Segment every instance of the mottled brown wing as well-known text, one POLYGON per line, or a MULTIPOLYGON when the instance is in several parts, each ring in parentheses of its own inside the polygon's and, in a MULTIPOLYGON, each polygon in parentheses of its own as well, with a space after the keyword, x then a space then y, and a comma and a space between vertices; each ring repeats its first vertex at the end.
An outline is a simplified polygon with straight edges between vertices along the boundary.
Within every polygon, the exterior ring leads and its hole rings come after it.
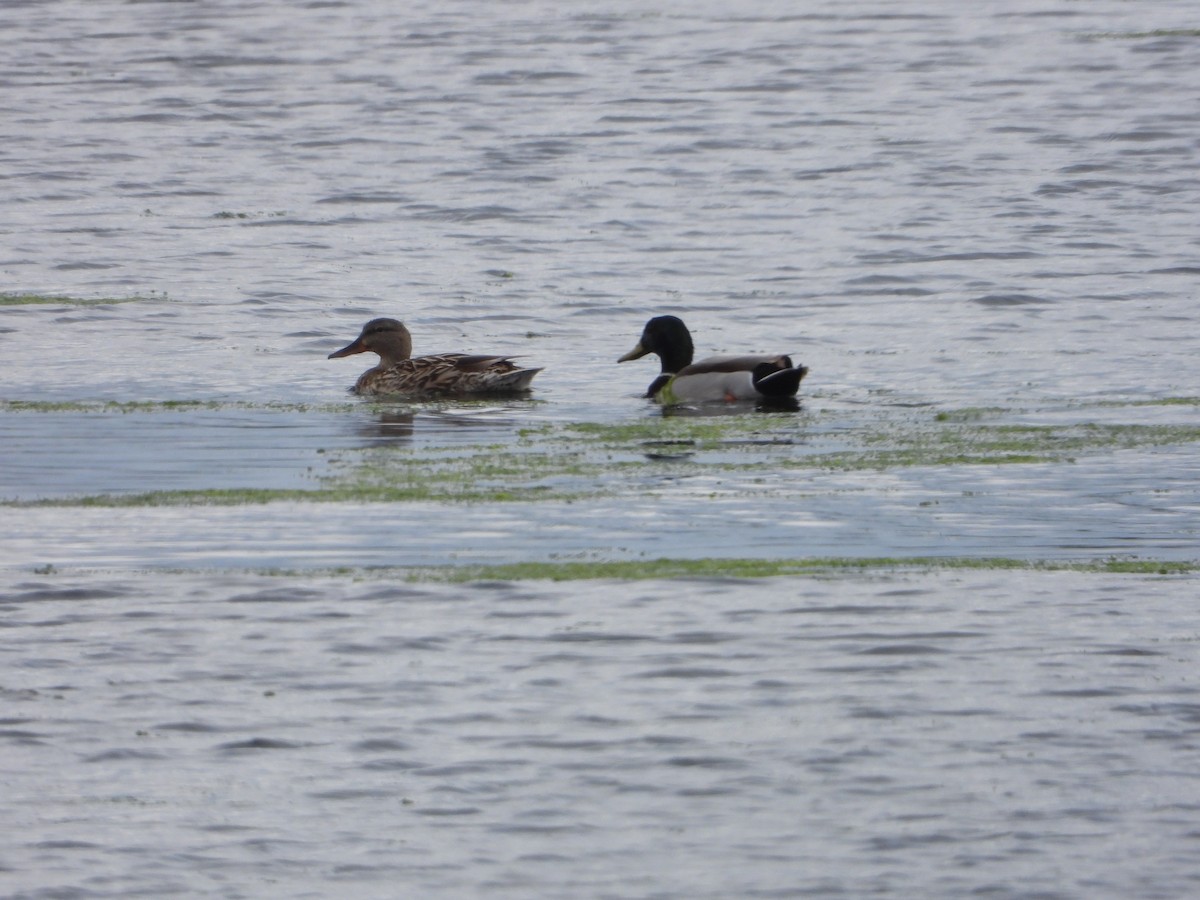
POLYGON ((490 355, 456 355, 446 355, 447 360, 453 358, 453 365, 460 370, 471 372, 510 372, 518 368, 509 357, 490 355))

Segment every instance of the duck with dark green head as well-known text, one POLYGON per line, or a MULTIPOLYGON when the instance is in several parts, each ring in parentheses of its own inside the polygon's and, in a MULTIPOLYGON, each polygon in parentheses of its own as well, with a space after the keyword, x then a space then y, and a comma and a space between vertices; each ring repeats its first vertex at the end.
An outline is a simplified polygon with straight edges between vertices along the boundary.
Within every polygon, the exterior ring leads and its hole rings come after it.
POLYGON ((626 362, 654 353, 661 361, 661 372, 648 388, 646 395, 665 405, 672 405, 718 401, 730 402, 771 400, 782 401, 794 397, 808 369, 802 365, 795 365, 788 355, 760 355, 712 356, 693 363, 694 345, 689 330, 680 318, 670 315, 653 317, 646 324, 638 344, 617 361, 626 362))

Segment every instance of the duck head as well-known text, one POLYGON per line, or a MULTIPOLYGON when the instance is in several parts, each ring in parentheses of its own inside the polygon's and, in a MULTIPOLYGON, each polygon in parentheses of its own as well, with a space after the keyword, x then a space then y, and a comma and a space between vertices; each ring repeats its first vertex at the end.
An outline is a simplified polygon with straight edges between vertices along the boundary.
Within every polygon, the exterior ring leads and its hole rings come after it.
POLYGON ((694 355, 694 347, 690 333, 682 320, 675 316, 667 315, 652 318, 646 324, 640 339, 634 348, 618 359, 618 363, 638 359, 652 352, 660 358, 663 373, 677 373, 691 363, 694 355))
POLYGON ((401 321, 389 318, 377 318, 367 323, 357 338, 345 347, 330 354, 328 358, 340 358, 364 352, 374 352, 380 356, 380 367, 388 367, 411 357, 411 335, 401 321))

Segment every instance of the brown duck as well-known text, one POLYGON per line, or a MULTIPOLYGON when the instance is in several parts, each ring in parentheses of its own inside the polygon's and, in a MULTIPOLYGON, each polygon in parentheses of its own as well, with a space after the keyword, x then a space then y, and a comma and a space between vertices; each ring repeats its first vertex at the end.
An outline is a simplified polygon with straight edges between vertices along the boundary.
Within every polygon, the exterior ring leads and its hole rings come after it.
POLYGON ((367 323, 358 337, 347 346, 330 354, 328 358, 340 358, 364 352, 378 353, 379 364, 361 375, 352 390, 358 395, 398 395, 414 397, 440 397, 495 393, 514 393, 528 390, 530 382, 541 369, 518 367, 508 356, 447 353, 411 358, 411 334, 400 321, 389 318, 377 318, 367 323))

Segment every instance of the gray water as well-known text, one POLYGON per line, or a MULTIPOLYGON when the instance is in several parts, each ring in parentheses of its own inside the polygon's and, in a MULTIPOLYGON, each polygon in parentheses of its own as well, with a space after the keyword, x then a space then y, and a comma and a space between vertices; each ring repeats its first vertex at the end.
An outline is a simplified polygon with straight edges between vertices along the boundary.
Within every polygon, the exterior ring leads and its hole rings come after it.
POLYGON ((946 574, 817 580, 401 586, 379 581, 197 576, 28 580, 4 593, 4 882, 16 896, 441 897, 1188 897, 1199 889, 1197 625, 1192 594, 1176 582, 1064 573, 946 574))
POLYGON ((1200 519, 1195 443, 1097 450, 1060 463, 783 471, 747 478, 699 470, 578 503, 360 503, 89 507, 72 498, 195 489, 312 488, 342 453, 505 444, 530 426, 656 420, 640 393, 655 373, 649 363, 614 364, 653 313, 681 314, 703 352, 789 351, 812 368, 794 424, 797 454, 856 430, 978 409, 1000 422, 1196 426, 1200 48, 1192 6, 1173 2, 921 2, 637 4, 9 2, 0 9, 0 292, 74 298, 0 307, 0 501, 0 834, 0 895, 18 897, 1181 897, 1200 895, 1196 578, 1041 571, 879 571, 806 578, 402 584, 407 566, 670 557, 1004 557, 1035 562, 1121 558, 1193 562, 1200 519), (545 369, 528 401, 373 407, 346 397, 363 359, 325 360, 377 314, 405 319, 418 351, 511 352, 545 369))

